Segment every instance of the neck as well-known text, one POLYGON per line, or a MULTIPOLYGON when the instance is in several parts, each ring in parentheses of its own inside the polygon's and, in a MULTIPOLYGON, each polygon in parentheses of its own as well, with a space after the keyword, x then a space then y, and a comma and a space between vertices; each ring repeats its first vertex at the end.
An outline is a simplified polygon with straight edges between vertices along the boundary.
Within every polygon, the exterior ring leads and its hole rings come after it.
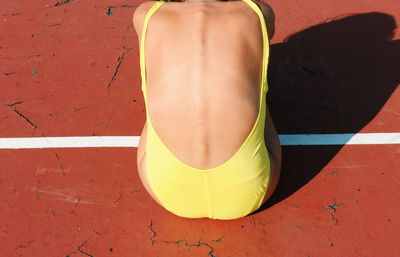
POLYGON ((185 0, 185 2, 220 2, 217 0, 185 0))

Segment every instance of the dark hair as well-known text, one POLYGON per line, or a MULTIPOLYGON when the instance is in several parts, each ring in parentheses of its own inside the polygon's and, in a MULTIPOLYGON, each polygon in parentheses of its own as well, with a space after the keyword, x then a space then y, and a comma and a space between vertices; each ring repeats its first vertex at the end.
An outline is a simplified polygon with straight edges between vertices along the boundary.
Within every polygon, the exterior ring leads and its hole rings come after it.
MULTIPOLYGON (((185 1, 179 0, 163 0, 161 1, 170 2, 183 2, 185 1)), ((229 0, 217 0, 220 1, 231 1, 229 0)))

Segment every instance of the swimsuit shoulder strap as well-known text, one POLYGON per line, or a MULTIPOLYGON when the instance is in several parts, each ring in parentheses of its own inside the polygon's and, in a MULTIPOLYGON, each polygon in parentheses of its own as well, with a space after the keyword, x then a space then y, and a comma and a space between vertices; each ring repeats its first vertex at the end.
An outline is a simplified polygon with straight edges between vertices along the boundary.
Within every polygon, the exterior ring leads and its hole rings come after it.
POLYGON ((262 34, 263 40, 263 52, 262 81, 263 91, 265 94, 268 90, 267 77, 266 79, 269 56, 269 46, 270 42, 269 41, 266 23, 265 17, 259 6, 252 0, 241 0, 247 3, 256 13, 259 17, 261 25, 262 34))
MULTIPOLYGON (((156 1, 154 5, 150 8, 146 14, 143 27, 142 29, 140 47, 140 67, 141 71, 142 85, 141 87, 143 92, 145 92, 147 84, 145 60, 145 41, 148 24, 152 15, 156 12, 159 7, 165 3, 165 1, 163 0, 158 0, 160 1, 156 1)), ((144 95, 145 99, 146 97, 146 92, 144 95)))

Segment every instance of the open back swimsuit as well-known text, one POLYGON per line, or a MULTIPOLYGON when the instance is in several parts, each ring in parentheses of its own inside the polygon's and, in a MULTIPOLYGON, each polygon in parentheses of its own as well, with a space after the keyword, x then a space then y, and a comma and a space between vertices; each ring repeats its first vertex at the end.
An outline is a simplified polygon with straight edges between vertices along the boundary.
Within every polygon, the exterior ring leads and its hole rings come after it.
POLYGON ((192 167, 177 158, 165 145, 154 128, 149 115, 147 100, 147 91, 145 63, 145 41, 148 24, 151 17, 165 2, 161 0, 155 3, 146 14, 140 42, 140 65, 143 91, 146 108, 147 128, 146 159, 148 183, 156 196, 166 210, 178 216, 189 218, 207 218, 228 220, 243 217, 259 208, 266 193, 270 179, 270 162, 267 149, 264 140, 264 132, 266 109, 265 96, 268 89, 266 74, 269 52, 269 44, 265 19, 258 5, 251 0, 243 0, 259 15, 263 39, 263 49, 262 76, 260 88, 259 112, 251 131, 240 147, 228 161, 216 167, 209 169, 200 169, 192 167))

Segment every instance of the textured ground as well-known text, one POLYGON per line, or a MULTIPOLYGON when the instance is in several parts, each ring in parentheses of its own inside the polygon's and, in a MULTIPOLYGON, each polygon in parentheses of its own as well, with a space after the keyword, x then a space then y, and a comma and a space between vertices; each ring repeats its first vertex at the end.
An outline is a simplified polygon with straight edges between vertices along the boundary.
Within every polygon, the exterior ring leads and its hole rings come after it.
MULTIPOLYGON (((226 221, 180 218, 168 212, 151 199, 140 182, 136 169, 136 148, 0 149, 0 257, 77 256, 108 256, 129 257, 133 256, 290 257, 304 256, 317 257, 395 257, 400 256, 399 186, 400 145, 284 146, 282 178, 275 195, 257 212, 241 219, 226 221)), ((101 136, 139 136, 145 119, 145 109, 140 87, 139 54, 137 38, 131 20, 137 1, 50 0, 34 1, 1 1, 0 42, 0 137, 101 136)), ((272 41, 269 74, 270 91, 267 99, 279 134, 383 132, 400 132, 400 74, 400 34, 396 29, 400 16, 400 5, 394 0, 379 1, 375 0, 307 1, 270 0, 276 14, 276 34, 272 41)))

